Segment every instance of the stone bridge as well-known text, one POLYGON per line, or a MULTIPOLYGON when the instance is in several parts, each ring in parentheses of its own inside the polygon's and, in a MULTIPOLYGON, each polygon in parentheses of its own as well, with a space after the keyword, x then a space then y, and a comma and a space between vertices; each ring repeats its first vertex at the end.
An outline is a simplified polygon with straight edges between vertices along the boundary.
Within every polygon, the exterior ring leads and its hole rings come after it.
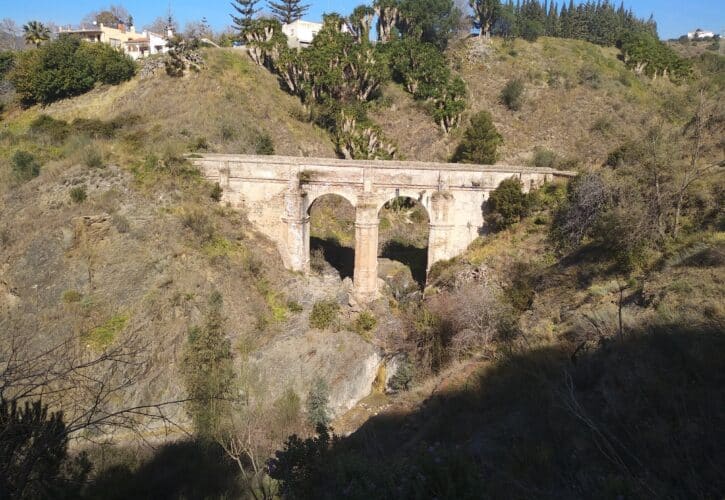
POLYGON ((378 284, 377 270, 379 213, 384 204, 398 197, 408 197, 419 202, 426 210, 429 218, 428 269, 436 262, 453 257, 462 252, 482 232, 484 225, 484 205, 489 193, 505 179, 513 177, 520 179, 526 192, 558 177, 572 177, 574 173, 542 168, 392 161, 365 161, 296 157, 205 154, 189 158, 208 180, 219 183, 223 190, 222 202, 238 208, 244 208, 250 221, 277 244, 285 266, 289 269, 307 273, 310 266, 310 235, 309 210, 316 199, 327 194, 339 195, 349 201, 356 210, 355 239, 354 289, 357 300, 368 301, 376 297, 378 284))

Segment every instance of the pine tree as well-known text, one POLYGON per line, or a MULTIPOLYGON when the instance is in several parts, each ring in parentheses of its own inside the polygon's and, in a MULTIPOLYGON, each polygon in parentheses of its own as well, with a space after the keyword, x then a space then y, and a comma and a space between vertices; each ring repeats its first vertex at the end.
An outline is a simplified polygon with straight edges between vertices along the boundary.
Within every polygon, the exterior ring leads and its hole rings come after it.
POLYGON ((252 21, 255 14, 260 11, 256 7, 259 0, 235 0, 230 4, 235 10, 238 15, 230 14, 233 23, 233 27, 241 33, 248 29, 252 21))
POLYGON ((284 24, 289 24, 302 18, 309 9, 310 5, 301 3, 302 0, 282 0, 278 2, 268 0, 268 6, 274 17, 284 24))

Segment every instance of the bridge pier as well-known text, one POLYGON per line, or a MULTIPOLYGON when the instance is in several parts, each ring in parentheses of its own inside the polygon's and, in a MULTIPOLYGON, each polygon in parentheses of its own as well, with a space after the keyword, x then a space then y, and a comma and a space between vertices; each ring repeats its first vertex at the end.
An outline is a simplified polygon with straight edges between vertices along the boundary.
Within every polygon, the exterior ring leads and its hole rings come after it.
POLYGON ((445 191, 436 191, 431 198, 431 209, 429 215, 429 231, 428 254, 426 274, 429 272, 431 267, 437 262, 450 258, 450 248, 454 227, 451 223, 451 207, 453 200, 453 196, 449 193, 445 191))
POLYGON ((378 278, 377 274, 378 260, 378 236, 379 222, 376 204, 372 196, 360 195, 356 209, 355 234, 355 260, 353 281, 355 298, 359 301, 365 303, 374 300, 378 294, 377 284, 378 278))
POLYGON ((307 204, 307 193, 297 186, 291 188, 285 192, 284 198, 285 208, 285 215, 282 220, 286 225, 285 239, 286 253, 286 260, 285 264, 287 268, 296 271, 306 273, 310 271, 310 226, 309 217, 306 210, 307 204))

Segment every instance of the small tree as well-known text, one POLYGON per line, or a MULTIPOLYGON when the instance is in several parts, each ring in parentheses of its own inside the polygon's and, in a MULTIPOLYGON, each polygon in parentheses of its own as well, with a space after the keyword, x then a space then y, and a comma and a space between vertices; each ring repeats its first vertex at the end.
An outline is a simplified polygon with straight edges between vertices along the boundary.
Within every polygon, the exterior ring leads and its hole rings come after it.
POLYGON ((39 47, 44 42, 50 40, 50 31, 43 23, 36 21, 31 21, 23 26, 24 36, 27 43, 39 47))
POLYGON ((490 37, 491 28, 496 20, 501 8, 501 4, 500 0, 469 0, 469 6, 474 10, 476 21, 476 23, 480 29, 481 37, 487 39, 490 37))
POLYGON ((259 12, 257 6, 258 0, 233 0, 231 6, 236 10, 237 16, 233 13, 229 15, 232 19, 233 27, 241 33, 247 30, 250 26, 255 14, 259 12))
POLYGON ((204 325, 200 327, 193 327, 190 331, 183 358, 183 373, 189 398, 189 412, 194 422, 195 430, 201 438, 211 438, 218 433, 221 422, 228 415, 233 397, 234 374, 232 357, 229 340, 224 336, 222 311, 223 299, 219 292, 213 292, 209 299, 204 325))
POLYGON ((486 111, 481 111, 471 117, 470 124, 464 133, 464 137, 453 156, 452 161, 459 163, 494 164, 498 158, 497 149, 503 141, 502 137, 498 132, 494 124, 490 113, 486 111))
POLYGON ((326 381, 320 377, 316 377, 308 394, 306 403, 307 417, 310 424, 316 427, 322 426, 327 427, 330 421, 329 408, 329 387, 326 381))
POLYGON ((284 24, 289 24, 302 18, 306 14, 309 9, 310 5, 301 3, 301 0, 281 0, 278 2, 268 0, 268 6, 274 17, 284 24))
POLYGON ((502 230, 519 221, 522 217, 526 215, 527 207, 527 201, 525 193, 522 190, 522 185, 520 180, 516 178, 511 178, 503 181, 490 195, 488 201, 488 205, 493 216, 491 221, 495 229, 502 230))
POLYGON ((62 412, 49 412, 47 407, 38 400, 31 403, 26 401, 22 407, 15 399, 10 400, 0 397, 0 495, 4 498, 77 498, 81 487, 90 471, 90 463, 83 452, 73 462, 68 455, 68 435, 62 412))

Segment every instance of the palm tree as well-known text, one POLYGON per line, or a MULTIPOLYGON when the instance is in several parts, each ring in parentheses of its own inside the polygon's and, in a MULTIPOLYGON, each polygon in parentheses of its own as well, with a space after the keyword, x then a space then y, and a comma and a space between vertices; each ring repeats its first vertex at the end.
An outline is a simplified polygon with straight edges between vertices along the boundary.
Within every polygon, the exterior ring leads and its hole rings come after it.
POLYGON ((24 36, 27 43, 34 44, 37 48, 45 41, 50 40, 50 30, 40 22, 36 21, 31 21, 23 26, 24 36))

